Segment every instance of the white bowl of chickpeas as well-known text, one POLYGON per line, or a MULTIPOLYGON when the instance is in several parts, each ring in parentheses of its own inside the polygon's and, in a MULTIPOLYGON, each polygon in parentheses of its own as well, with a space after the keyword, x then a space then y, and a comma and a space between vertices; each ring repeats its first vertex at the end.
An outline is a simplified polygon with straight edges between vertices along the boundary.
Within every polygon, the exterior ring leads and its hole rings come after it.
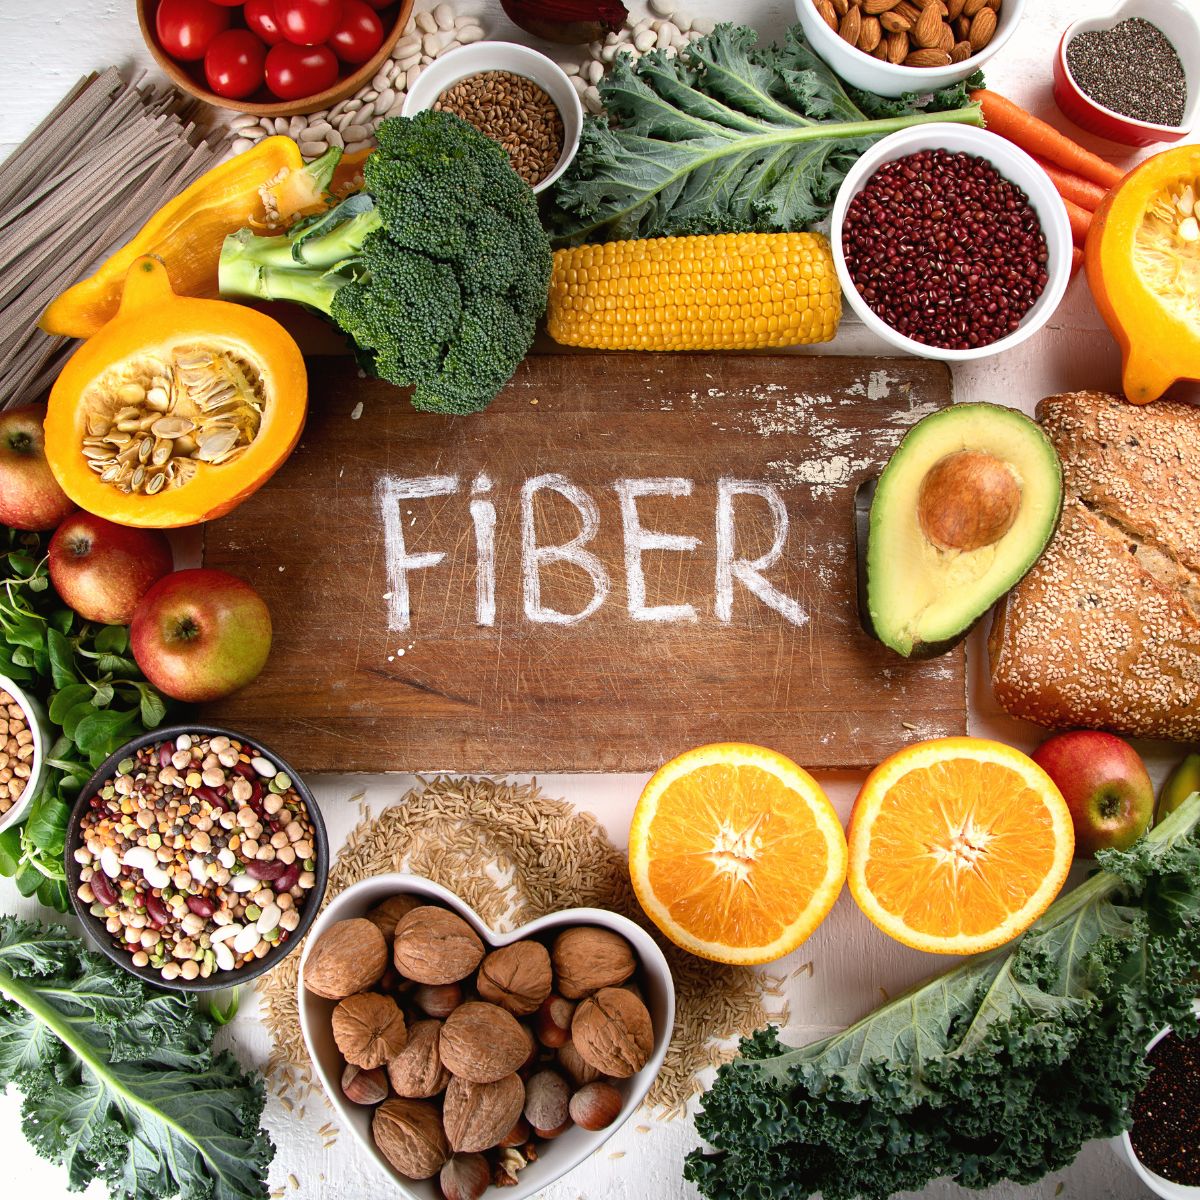
POLYGON ((15 823, 24 817, 38 789, 43 768, 46 733, 46 716, 42 705, 7 676, 0 675, 0 829, 15 823))

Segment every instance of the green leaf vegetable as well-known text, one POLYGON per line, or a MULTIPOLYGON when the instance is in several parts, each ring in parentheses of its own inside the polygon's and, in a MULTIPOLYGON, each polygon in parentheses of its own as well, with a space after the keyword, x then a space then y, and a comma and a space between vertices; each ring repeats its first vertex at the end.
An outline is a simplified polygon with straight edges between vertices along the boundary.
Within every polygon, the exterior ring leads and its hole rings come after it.
POLYGON ((909 96, 893 101, 846 87, 809 46, 798 25, 789 31, 782 46, 758 47, 754 29, 725 23, 671 59, 661 50, 643 56, 635 65, 629 55, 620 55, 599 90, 610 120, 588 119, 574 164, 556 187, 553 232, 560 243, 726 232, 786 232, 806 229, 827 215, 841 181, 861 154, 881 136, 932 121, 983 124, 978 104, 969 102, 967 91, 979 78, 924 98, 909 96))
POLYGON ((0 875, 13 876, 22 895, 36 895, 43 904, 65 912, 68 904, 63 858, 66 826, 73 801, 96 767, 125 741, 161 724, 168 708, 161 694, 145 680, 129 655, 128 628, 86 623, 61 601, 50 584, 45 555, 49 535, 25 533, 0 525, 0 673, 13 679, 46 706, 48 718, 60 733, 45 749, 47 772, 22 826, 11 826, 0 832, 0 875))
POLYGON ((1086 1140, 1115 1135, 1131 1123, 1131 1104, 1149 1074, 1143 1055, 1148 1039, 1166 1024, 1189 1036, 1198 1031, 1190 1000, 1200 991, 1200 792, 1127 852, 1103 851, 1096 875, 1058 900, 1016 944, 971 961, 892 1002, 843 1032, 797 1050, 782 1045, 771 1028, 742 1041, 741 1057, 723 1068, 703 1102, 696 1128, 716 1152, 690 1154, 684 1173, 706 1196, 723 1200, 796 1200, 820 1192, 825 1200, 882 1199, 947 1175, 966 1187, 983 1188, 1007 1179, 1026 1184, 1070 1163, 1086 1140))
POLYGON ((212 1053, 213 1025, 202 1015, 197 997, 154 990, 85 947, 66 930, 0 917, 0 1087, 14 1082, 23 1094, 23 1132, 40 1155, 66 1168, 70 1190, 83 1190, 95 1177, 103 1180, 117 1200, 261 1200, 266 1194, 266 1172, 275 1150, 259 1123, 264 1104, 263 1080, 243 1072, 230 1052, 212 1053))
POLYGON ((365 367, 395 385, 413 387, 416 408, 443 413, 470 413, 484 408, 509 379, 530 348, 547 299, 552 257, 533 193, 513 169, 506 152, 471 126, 450 114, 426 112, 415 117, 385 120, 377 132, 378 148, 364 164, 365 188, 328 212, 299 223, 283 237, 262 237, 245 228, 226 239, 220 259, 220 285, 223 295, 296 301, 330 318, 354 343, 365 367))

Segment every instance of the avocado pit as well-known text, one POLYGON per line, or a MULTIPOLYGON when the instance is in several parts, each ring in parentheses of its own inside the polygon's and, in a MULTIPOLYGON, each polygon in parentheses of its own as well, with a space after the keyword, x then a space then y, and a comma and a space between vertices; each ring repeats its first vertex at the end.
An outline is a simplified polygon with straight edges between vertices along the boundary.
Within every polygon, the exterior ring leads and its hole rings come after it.
POLYGON ((964 450, 944 456, 927 473, 919 490, 917 512, 922 531, 932 544, 943 551, 969 551, 995 544, 1008 533, 1016 521, 1021 505, 1021 488, 1011 466, 988 452, 964 450))

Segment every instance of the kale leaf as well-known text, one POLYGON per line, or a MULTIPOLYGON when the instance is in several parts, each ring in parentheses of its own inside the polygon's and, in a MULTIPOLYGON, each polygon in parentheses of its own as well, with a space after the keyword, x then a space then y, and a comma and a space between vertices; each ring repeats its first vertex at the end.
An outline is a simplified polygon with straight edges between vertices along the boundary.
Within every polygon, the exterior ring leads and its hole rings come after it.
POLYGON ((153 990, 106 959, 86 950, 77 938, 58 926, 44 927, 0 915, 0 1087, 15 1083, 23 1093, 23 1132, 40 1155, 66 1167, 68 1188, 82 1191, 95 1177, 103 1180, 118 1200, 261 1200, 266 1194, 266 1171, 275 1151, 259 1122, 265 1100, 262 1079, 244 1073, 229 1052, 212 1053, 213 1029, 194 996, 153 990))
POLYGON ((740 1058, 720 1070, 696 1126, 716 1152, 690 1154, 684 1175, 715 1200, 799 1200, 820 1192, 826 1200, 880 1200, 944 1176, 978 1189, 1008 1179, 1026 1184, 1070 1163, 1086 1140, 1115 1135, 1130 1124, 1131 1103, 1148 1078, 1144 1049, 1149 1038, 1166 1024, 1189 1036, 1198 1028, 1192 1005, 1200 959, 1200 800, 1198 793, 1127 852, 1102 852, 1097 874, 1063 897, 1015 944, 968 962, 878 1010, 843 1032, 797 1050, 783 1046, 771 1028, 743 1041, 740 1058))
POLYGON ((672 58, 660 50, 644 55, 635 65, 628 54, 620 55, 600 89, 609 120, 588 119, 573 166, 555 188, 551 230, 560 245, 597 240, 744 231, 773 232, 806 229, 827 215, 841 181, 857 159, 878 137, 932 120, 983 124, 978 105, 969 102, 966 83, 923 97, 910 95, 894 100, 848 89, 810 47, 798 25, 787 32, 783 46, 759 47, 754 29, 725 23, 672 58))

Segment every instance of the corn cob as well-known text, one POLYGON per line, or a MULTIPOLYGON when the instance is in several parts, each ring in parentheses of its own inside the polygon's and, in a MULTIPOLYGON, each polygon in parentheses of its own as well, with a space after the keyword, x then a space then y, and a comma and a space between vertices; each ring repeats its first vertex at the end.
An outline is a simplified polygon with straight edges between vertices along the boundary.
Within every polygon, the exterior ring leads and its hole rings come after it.
POLYGON ((840 291, 827 239, 812 233, 766 234, 733 234, 620 241, 582 246, 555 252, 548 311, 548 333, 561 344, 604 349, 661 351, 751 349, 828 341, 836 334, 841 308, 840 291))

